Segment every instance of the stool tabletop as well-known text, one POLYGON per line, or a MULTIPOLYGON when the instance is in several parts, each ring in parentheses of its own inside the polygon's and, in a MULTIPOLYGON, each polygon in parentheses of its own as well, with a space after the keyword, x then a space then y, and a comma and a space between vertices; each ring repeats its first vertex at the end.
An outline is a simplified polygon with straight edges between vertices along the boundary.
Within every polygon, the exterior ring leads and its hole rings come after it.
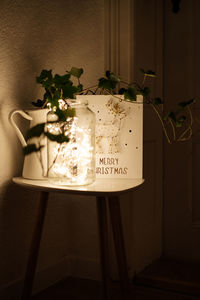
POLYGON ((97 178, 95 182, 89 185, 77 186, 72 186, 58 185, 49 183, 47 179, 41 180, 34 180, 26 179, 22 177, 13 177, 13 182, 24 187, 40 191, 55 192, 69 193, 73 194, 92 195, 96 196, 99 195, 109 195, 107 194, 118 195, 130 191, 141 185, 145 180, 141 178, 127 179, 101 179, 97 178))

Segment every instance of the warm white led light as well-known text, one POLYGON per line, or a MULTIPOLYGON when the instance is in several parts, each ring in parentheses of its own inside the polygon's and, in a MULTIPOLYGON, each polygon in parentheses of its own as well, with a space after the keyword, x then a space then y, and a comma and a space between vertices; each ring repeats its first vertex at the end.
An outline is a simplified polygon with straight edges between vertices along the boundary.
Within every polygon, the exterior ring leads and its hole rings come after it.
POLYGON ((60 144, 56 142, 52 141, 48 141, 48 163, 49 167, 48 172, 48 176, 51 181, 62 184, 81 185, 90 183, 94 181, 95 173, 95 121, 94 114, 88 116, 91 116, 84 119, 83 109, 82 107, 81 115, 79 115, 79 111, 80 110, 76 109, 76 116, 72 118, 68 118, 64 123, 63 121, 52 123, 47 124, 47 131, 52 134, 57 135, 63 133, 70 138, 69 142, 65 142, 60 144))

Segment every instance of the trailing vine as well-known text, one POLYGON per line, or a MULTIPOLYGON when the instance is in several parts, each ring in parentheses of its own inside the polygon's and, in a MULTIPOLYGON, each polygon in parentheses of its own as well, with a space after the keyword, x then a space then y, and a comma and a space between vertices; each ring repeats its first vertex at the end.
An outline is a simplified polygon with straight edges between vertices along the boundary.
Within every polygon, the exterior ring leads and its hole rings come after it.
MULTIPOLYGON (((141 69, 143 76, 141 84, 137 82, 128 83, 110 71, 106 71, 105 76, 98 79, 98 83, 85 89, 79 80, 84 72, 82 68, 72 67, 70 71, 66 71, 66 74, 62 75, 57 74, 53 75, 51 70, 43 70, 37 78, 36 76, 36 82, 41 85, 44 91, 43 98, 31 103, 36 107, 41 108, 51 107, 57 117, 55 122, 64 121, 69 117, 73 117, 76 111, 67 105, 63 105, 63 100, 66 104, 68 98, 72 99, 76 98, 76 95, 97 94, 109 94, 119 99, 122 101, 121 97, 123 96, 124 101, 130 101, 138 104, 137 95, 142 95, 144 100, 141 104, 150 105, 158 118, 160 122, 165 136, 168 142, 169 143, 185 141, 191 138, 192 134, 193 117, 191 107, 194 102, 194 99, 177 103, 177 109, 164 114, 164 101, 158 97, 155 98, 151 97, 151 89, 146 84, 147 79, 152 79, 156 78, 156 74, 154 71, 141 69), (126 87, 119 88, 121 82, 126 87)), ((41 123, 29 129, 26 138, 27 141, 34 137, 40 137, 43 135, 52 141, 55 141, 60 144, 69 141, 69 137, 64 135, 64 133, 57 135, 50 134, 46 129, 46 123, 41 123)), ((40 151, 42 146, 33 144, 28 144, 24 149, 24 154, 27 155, 31 153, 40 151)))

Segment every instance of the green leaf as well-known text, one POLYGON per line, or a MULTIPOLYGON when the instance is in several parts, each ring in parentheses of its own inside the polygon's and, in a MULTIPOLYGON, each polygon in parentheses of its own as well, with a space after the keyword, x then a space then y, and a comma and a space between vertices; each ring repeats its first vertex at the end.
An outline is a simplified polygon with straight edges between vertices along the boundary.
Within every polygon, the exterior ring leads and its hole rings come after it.
POLYGON ((145 75, 151 77, 156 77, 156 73, 154 71, 150 70, 149 70, 145 72, 145 75))
POLYGON ((113 82, 113 81, 102 77, 102 78, 99 79, 98 87, 101 88, 111 91, 112 90, 116 87, 117 82, 113 82))
POLYGON ((45 79, 52 80, 52 70, 47 70, 43 69, 40 75, 41 76, 36 77, 36 82, 39 83, 43 83, 45 79))
POLYGON ((137 93, 136 89, 133 87, 128 87, 127 91, 124 92, 124 98, 132 101, 136 101, 137 93))
POLYGON ((186 108, 185 107, 190 105, 195 102, 195 99, 192 99, 190 100, 178 103, 178 106, 182 108, 186 108))
POLYGON ((45 123, 41 123, 36 125, 35 126, 30 128, 27 132, 26 136, 26 140, 29 140, 30 138, 42 136, 41 135, 44 133, 45 123))
POLYGON ((152 77, 156 77, 156 73, 154 71, 150 70, 145 71, 145 70, 141 68, 140 70, 145 76, 152 77))
POLYGON ((112 73, 111 72, 109 79, 114 82, 117 83, 121 82, 120 81, 120 78, 114 74, 112 73))
POLYGON ((57 108, 58 106, 58 100, 61 99, 61 94, 62 96, 61 91, 61 89, 57 89, 51 93, 53 94, 52 100, 54 101, 52 101, 57 108))
POLYGON ((68 98, 73 99, 75 98, 75 94, 79 91, 78 87, 74 86, 73 86, 70 84, 65 84, 67 85, 63 86, 63 97, 64 99, 68 98))
POLYGON ((122 88, 119 90, 119 94, 122 95, 124 95, 124 99, 127 99, 132 101, 136 101, 137 94, 137 90, 134 87, 130 86, 129 85, 128 89, 124 88, 122 88))
POLYGON ((102 77, 102 78, 99 79, 98 87, 101 88, 109 90, 112 90, 113 88, 113 86, 111 82, 107 79, 102 77))
POLYGON ((120 88, 118 92, 121 96, 122 95, 128 90, 124 88, 120 88))
POLYGON ((117 84, 120 82, 120 78, 113 73, 111 73, 108 69, 105 74, 106 76, 107 77, 103 77, 99 79, 98 87, 101 88, 111 91, 115 89, 117 84))
POLYGON ((61 76, 57 74, 56 73, 53 79, 53 83, 54 82, 56 87, 60 87, 66 84, 71 83, 72 85, 72 81, 70 79, 70 74, 66 74, 62 76, 61 76))
POLYGON ((55 113, 58 117, 58 120, 61 121, 66 121, 67 117, 74 117, 75 115, 75 109, 70 107, 67 108, 69 109, 63 110, 62 110, 58 108, 56 109, 55 113))
POLYGON ((24 155, 26 155, 31 154, 31 153, 40 151, 43 146, 39 146, 38 148, 35 144, 28 144, 27 146, 23 147, 23 151, 24 155))
POLYGON ((83 68, 80 68, 72 67, 70 71, 68 72, 75 77, 80 78, 83 73, 83 68))
POLYGON ((159 105, 164 103, 162 99, 158 97, 154 99, 154 103, 155 105, 159 105))
POLYGON ((65 113, 66 118, 69 117, 74 117, 76 115, 76 111, 75 108, 68 107, 68 109, 64 111, 65 113))
POLYGON ((121 81, 120 80, 119 76, 115 75, 114 73, 109 71, 108 69, 105 74, 107 78, 108 79, 112 81, 117 83, 121 81))
POLYGON ((151 93, 151 89, 148 87, 144 87, 144 88, 139 90, 144 97, 146 97, 151 93))
POLYGON ((50 87, 51 87, 52 83, 52 79, 46 79, 46 80, 42 82, 42 86, 47 89, 50 87))
POLYGON ((109 78, 111 73, 108 69, 105 74, 107 78, 109 78))
POLYGON ((49 90, 45 89, 45 92, 43 98, 46 102, 47 99, 50 100, 52 99, 52 96, 49 90))
POLYGON ((179 117, 176 121, 176 127, 182 127, 185 120, 186 120, 186 116, 183 115, 179 117))
POLYGON ((169 118, 176 123, 176 116, 174 112, 170 112, 168 115, 168 119, 169 118))
POLYGON ((48 132, 45 133, 45 134, 49 140, 54 141, 61 144, 61 143, 68 142, 69 142, 69 137, 64 135, 63 133, 61 134, 55 135, 48 132))
POLYGON ((36 102, 31 102, 33 106, 38 107, 42 107, 44 105, 45 101, 45 100, 38 99, 36 102))

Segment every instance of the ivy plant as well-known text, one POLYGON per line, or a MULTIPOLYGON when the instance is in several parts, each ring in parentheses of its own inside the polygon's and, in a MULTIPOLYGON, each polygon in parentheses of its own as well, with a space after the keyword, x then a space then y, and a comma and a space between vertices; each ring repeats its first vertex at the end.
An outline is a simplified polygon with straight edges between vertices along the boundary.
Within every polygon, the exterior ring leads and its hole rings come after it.
MULTIPOLYGON (((52 107, 58 119, 54 122, 65 121, 67 117, 73 117, 75 114, 75 110, 67 106, 65 109, 61 108, 59 100, 75 99, 77 94, 109 94, 120 99, 117 94, 122 95, 125 101, 137 102, 137 95, 142 95, 144 100, 143 104, 151 105, 159 119, 165 135, 168 142, 171 143, 175 141, 184 141, 190 138, 192 134, 192 128, 193 120, 191 106, 195 100, 193 99, 183 102, 179 102, 176 110, 164 113, 163 106, 164 103, 162 99, 157 97, 152 99, 151 94, 151 89, 146 83, 147 79, 154 79, 156 75, 155 71, 141 69, 141 71, 143 78, 141 83, 136 82, 128 83, 122 80, 119 76, 108 70, 106 71, 104 76, 98 79, 97 85, 84 89, 80 81, 81 76, 84 73, 83 68, 72 67, 69 71, 62 75, 57 74, 53 75, 51 70, 42 70, 40 74, 36 79, 36 82, 41 85, 44 90, 43 98, 31 103, 36 107, 41 108, 52 107), (121 84, 126 87, 120 87, 121 84), (184 129, 180 132, 180 128, 184 129)), ((46 123, 41 123, 29 129, 27 133, 26 140, 28 141, 34 137, 40 138, 40 137, 45 136, 50 140, 58 143, 69 142, 69 137, 64 135, 64 132, 58 135, 53 135, 46 130, 46 123)), ((33 152, 39 152, 43 146, 38 141, 38 144, 30 143, 24 148, 24 154, 27 155, 33 152)))

